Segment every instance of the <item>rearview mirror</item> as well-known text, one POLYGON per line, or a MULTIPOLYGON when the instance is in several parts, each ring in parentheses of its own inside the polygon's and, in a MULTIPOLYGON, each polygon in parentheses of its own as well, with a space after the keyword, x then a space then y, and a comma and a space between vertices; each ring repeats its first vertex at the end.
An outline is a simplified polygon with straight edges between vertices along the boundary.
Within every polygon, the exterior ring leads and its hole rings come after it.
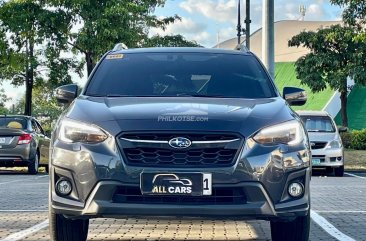
POLYGON ((55 96, 58 102, 61 103, 66 104, 70 103, 77 97, 78 91, 78 86, 75 84, 68 84, 70 85, 65 85, 57 88, 56 91, 55 96))
POLYGON ((348 130, 348 128, 343 126, 339 126, 341 127, 338 127, 338 130, 341 134, 343 132, 347 132, 348 130))
POLYGON ((307 100, 307 96, 305 90, 301 89, 302 88, 290 87, 285 87, 283 90, 283 98, 287 101, 289 105, 294 106, 301 106, 305 104, 307 100))

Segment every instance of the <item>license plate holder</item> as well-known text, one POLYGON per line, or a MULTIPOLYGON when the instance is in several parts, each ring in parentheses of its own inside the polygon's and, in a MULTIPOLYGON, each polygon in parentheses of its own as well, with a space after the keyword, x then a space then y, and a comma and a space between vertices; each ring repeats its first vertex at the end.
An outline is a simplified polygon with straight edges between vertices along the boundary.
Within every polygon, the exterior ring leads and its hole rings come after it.
POLYGON ((321 160, 319 159, 312 159, 312 165, 317 166, 315 165, 320 165, 321 164, 321 160))
POLYGON ((143 172, 140 176, 140 187, 142 195, 162 195, 160 196, 169 195, 194 196, 205 196, 212 195, 212 173, 155 173, 143 172))

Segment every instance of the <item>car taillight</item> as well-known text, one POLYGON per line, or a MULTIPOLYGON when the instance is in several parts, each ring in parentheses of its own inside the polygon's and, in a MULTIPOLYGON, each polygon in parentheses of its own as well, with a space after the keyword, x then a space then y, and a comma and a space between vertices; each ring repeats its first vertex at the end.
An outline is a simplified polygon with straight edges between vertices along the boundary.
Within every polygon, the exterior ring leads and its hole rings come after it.
POLYGON ((19 137, 18 144, 18 145, 25 144, 29 144, 32 138, 33 137, 29 134, 23 134, 19 137))

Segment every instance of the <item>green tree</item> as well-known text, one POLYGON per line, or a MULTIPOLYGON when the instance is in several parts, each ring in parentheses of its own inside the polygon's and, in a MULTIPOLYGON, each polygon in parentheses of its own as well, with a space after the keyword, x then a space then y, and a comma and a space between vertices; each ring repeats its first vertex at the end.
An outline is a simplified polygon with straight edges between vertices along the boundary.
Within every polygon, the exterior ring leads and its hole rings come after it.
POLYGON ((356 26, 357 24, 360 28, 361 27, 363 26, 361 25, 366 23, 366 1, 362 0, 331 0, 329 1, 333 4, 339 5, 345 8, 343 12, 343 17, 346 23, 347 23, 352 26, 356 26))
POLYGON ((76 53, 82 54, 87 67, 87 73, 90 74, 99 58, 107 51, 113 48, 116 43, 122 42, 129 47, 140 47, 148 37, 148 29, 152 27, 164 29, 168 24, 172 23, 180 17, 174 16, 163 18, 159 18, 154 15, 155 8, 164 6, 166 0, 112 0, 104 1, 86 0, 82 1, 76 0, 45 0, 49 5, 63 12, 68 16, 70 20, 67 24, 76 27, 69 32, 69 39, 68 43, 72 46, 72 50, 76 53))
POLYGON ((171 35, 163 36, 155 35, 145 41, 144 46, 145 47, 202 47, 197 42, 193 41, 189 41, 185 39, 182 35, 171 35))
MULTIPOLYGON (((58 118, 62 112, 63 108, 57 102, 54 96, 54 92, 52 87, 47 85, 43 86, 35 86, 33 90, 32 106, 33 110, 33 114, 41 123, 44 130, 49 134, 52 132, 53 125, 58 118)), ((22 114, 24 109, 25 96, 21 97, 15 105, 14 109, 16 114, 22 114)))
POLYGON ((65 39, 61 37, 68 31, 68 25, 62 25, 67 17, 62 11, 52 10, 45 5, 43 0, 11 0, 0 2, 0 37, 3 40, 0 43, 6 50, 2 58, 4 63, 0 66, 0 78, 10 80, 13 84, 17 86, 25 84, 26 89, 25 114, 32 115, 31 105, 32 91, 34 83, 43 81, 45 66, 45 58, 44 54, 45 49, 54 48, 58 49, 64 45, 65 39), (3 37, 1 37, 1 33, 3 33, 3 37), (4 38, 4 34, 7 36, 4 38))
POLYGON ((7 114, 8 112, 7 107, 6 109, 5 104, 9 99, 5 93, 4 94, 4 89, 0 89, 0 115, 7 114))
POLYGON ((296 63, 296 68, 297 76, 301 81, 301 83, 309 86, 315 93, 323 90, 329 85, 332 89, 337 90, 341 93, 341 114, 343 126, 348 126, 347 109, 347 92, 348 94, 347 78, 350 77, 358 84, 364 85, 366 81, 366 70, 364 67, 364 62, 361 61, 363 54, 359 51, 365 48, 365 43, 358 41, 354 41, 357 34, 353 28, 349 27, 343 27, 340 25, 334 25, 329 28, 320 30, 316 32, 311 31, 307 32, 303 32, 298 35, 293 37, 289 42, 289 46, 303 46, 309 49, 310 53, 300 58, 296 63))

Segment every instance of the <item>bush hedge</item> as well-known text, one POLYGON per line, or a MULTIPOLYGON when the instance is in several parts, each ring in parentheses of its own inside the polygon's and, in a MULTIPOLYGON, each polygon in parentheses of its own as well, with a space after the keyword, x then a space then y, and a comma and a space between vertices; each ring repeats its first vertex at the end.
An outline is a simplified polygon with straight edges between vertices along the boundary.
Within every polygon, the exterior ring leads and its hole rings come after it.
POLYGON ((347 132, 341 133, 341 136, 344 147, 349 149, 360 150, 366 150, 366 129, 362 129, 364 130, 355 130, 347 132))

